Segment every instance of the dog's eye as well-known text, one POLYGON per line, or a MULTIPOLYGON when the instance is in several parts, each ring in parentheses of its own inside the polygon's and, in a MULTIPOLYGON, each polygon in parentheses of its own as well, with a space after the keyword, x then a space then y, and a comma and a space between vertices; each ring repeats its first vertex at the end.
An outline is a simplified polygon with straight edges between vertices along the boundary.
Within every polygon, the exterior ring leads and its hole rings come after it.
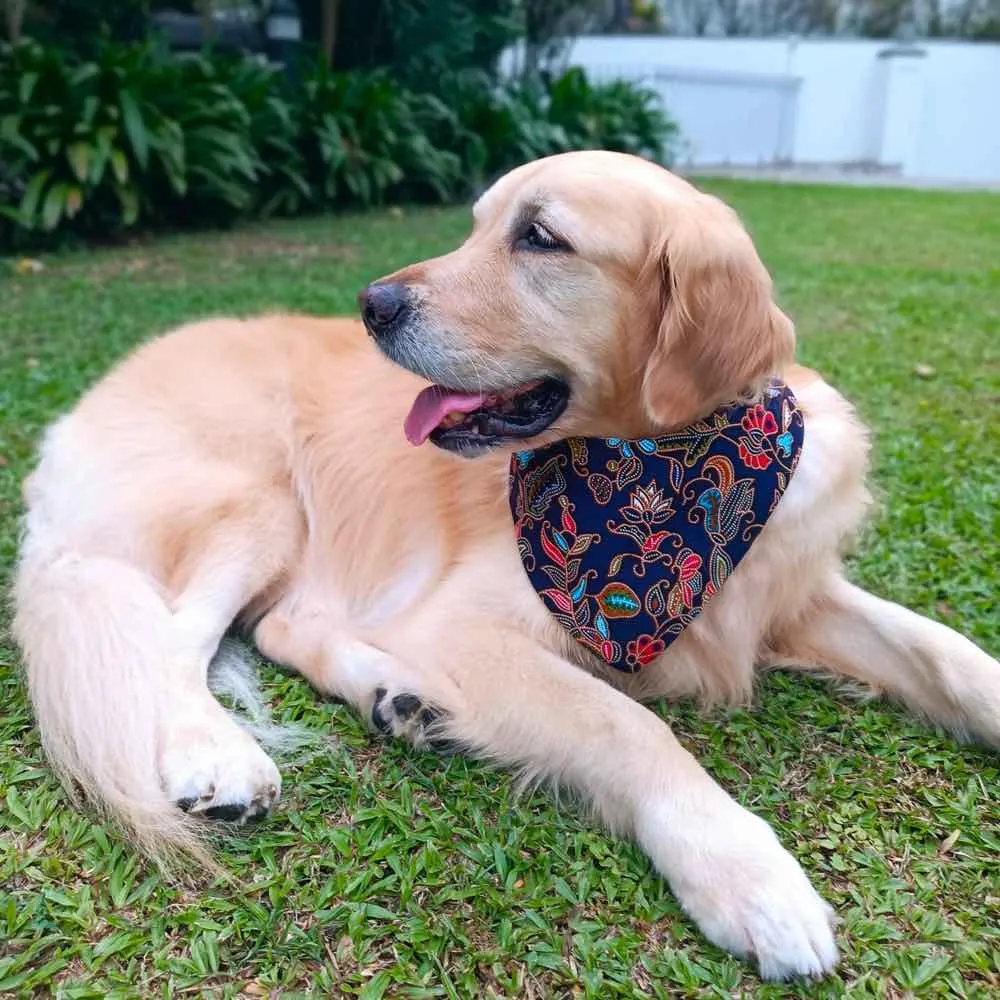
POLYGON ((538 222, 532 222, 517 242, 517 247, 536 251, 568 250, 569 247, 538 222))

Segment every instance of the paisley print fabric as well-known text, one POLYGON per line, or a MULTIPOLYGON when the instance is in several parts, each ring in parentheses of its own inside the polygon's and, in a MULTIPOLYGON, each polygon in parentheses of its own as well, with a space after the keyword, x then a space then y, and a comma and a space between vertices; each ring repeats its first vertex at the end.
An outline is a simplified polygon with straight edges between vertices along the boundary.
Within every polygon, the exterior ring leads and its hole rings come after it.
POLYGON ((632 674, 657 658, 718 593, 776 509, 796 467, 803 440, 803 419, 790 388, 774 380, 760 403, 724 407, 681 431, 653 439, 574 438, 512 456, 509 499, 521 562, 536 591, 556 620, 580 643, 615 668, 632 674))

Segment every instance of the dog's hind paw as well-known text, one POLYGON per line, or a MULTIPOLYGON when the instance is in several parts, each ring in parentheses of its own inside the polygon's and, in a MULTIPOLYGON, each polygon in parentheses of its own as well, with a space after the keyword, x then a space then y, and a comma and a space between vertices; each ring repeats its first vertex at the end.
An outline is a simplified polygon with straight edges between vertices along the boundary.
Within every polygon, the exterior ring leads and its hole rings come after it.
POLYGON ((372 726, 379 732, 406 740, 418 748, 425 748, 448 754, 458 753, 459 748, 441 732, 443 724, 447 721, 447 714, 411 692, 391 693, 386 687, 380 686, 375 689, 371 715, 372 726))

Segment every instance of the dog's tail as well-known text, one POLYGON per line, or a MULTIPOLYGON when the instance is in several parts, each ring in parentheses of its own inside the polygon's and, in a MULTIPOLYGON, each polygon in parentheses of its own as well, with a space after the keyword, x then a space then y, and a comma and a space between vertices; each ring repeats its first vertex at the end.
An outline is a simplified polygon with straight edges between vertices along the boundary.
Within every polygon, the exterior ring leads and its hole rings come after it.
POLYGON ((14 587, 14 635, 22 650, 30 695, 46 756, 74 800, 87 799, 103 816, 119 823, 143 852, 167 866, 182 856, 211 866, 210 856, 194 823, 170 801, 161 783, 158 762, 158 713, 168 703, 161 694, 162 673, 169 652, 170 610, 152 578, 123 561, 74 550, 71 545, 54 544, 29 516, 14 587))

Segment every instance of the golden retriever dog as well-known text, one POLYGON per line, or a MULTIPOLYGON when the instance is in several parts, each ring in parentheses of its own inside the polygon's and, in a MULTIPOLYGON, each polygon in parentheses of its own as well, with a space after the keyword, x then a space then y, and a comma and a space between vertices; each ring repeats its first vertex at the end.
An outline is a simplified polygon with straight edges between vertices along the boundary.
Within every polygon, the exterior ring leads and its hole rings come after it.
MULTIPOLYGON (((96 804, 157 858, 177 849, 199 853, 206 817, 242 821, 271 809, 282 783, 273 761, 213 696, 205 672, 227 630, 243 624, 264 655, 353 706, 377 728, 423 746, 442 742, 577 793, 611 830, 635 839, 706 937, 734 954, 754 958, 763 977, 822 976, 838 962, 833 913, 768 825, 725 794, 643 701, 662 697, 745 703, 760 667, 818 670, 863 682, 950 729, 1000 747, 1000 664, 964 636, 849 584, 840 560, 867 512, 867 435, 847 401, 818 375, 794 364, 794 325, 775 303, 770 277, 733 210, 655 164, 597 150, 543 158, 502 176, 475 204, 472 234, 457 250, 378 280, 359 296, 363 322, 284 315, 196 322, 151 341, 122 362, 48 431, 26 490, 27 516, 15 589, 17 636, 47 757, 70 789, 96 804), (603 593, 608 615, 580 620, 587 643, 539 595, 512 511, 511 481, 518 462, 571 442, 529 499, 571 473, 585 447, 618 446, 623 459, 606 467, 627 480, 639 459, 626 445, 669 450, 694 427, 708 433, 721 407, 742 407, 748 470, 764 465, 750 438, 777 429, 763 404, 774 378, 790 388, 804 429, 793 475, 783 477, 751 547, 731 570, 714 565, 711 589, 690 553, 670 599, 684 627, 667 637, 607 638, 635 611, 615 588, 603 593), (627 647, 625 670, 605 653, 627 647)), ((732 461, 712 461, 716 485, 697 500, 653 477, 632 496, 644 554, 656 553, 675 522, 733 516, 732 461)), ((559 540, 574 553, 589 541, 571 516, 559 540)), ((665 457, 669 477, 686 475, 683 461, 665 457)))

